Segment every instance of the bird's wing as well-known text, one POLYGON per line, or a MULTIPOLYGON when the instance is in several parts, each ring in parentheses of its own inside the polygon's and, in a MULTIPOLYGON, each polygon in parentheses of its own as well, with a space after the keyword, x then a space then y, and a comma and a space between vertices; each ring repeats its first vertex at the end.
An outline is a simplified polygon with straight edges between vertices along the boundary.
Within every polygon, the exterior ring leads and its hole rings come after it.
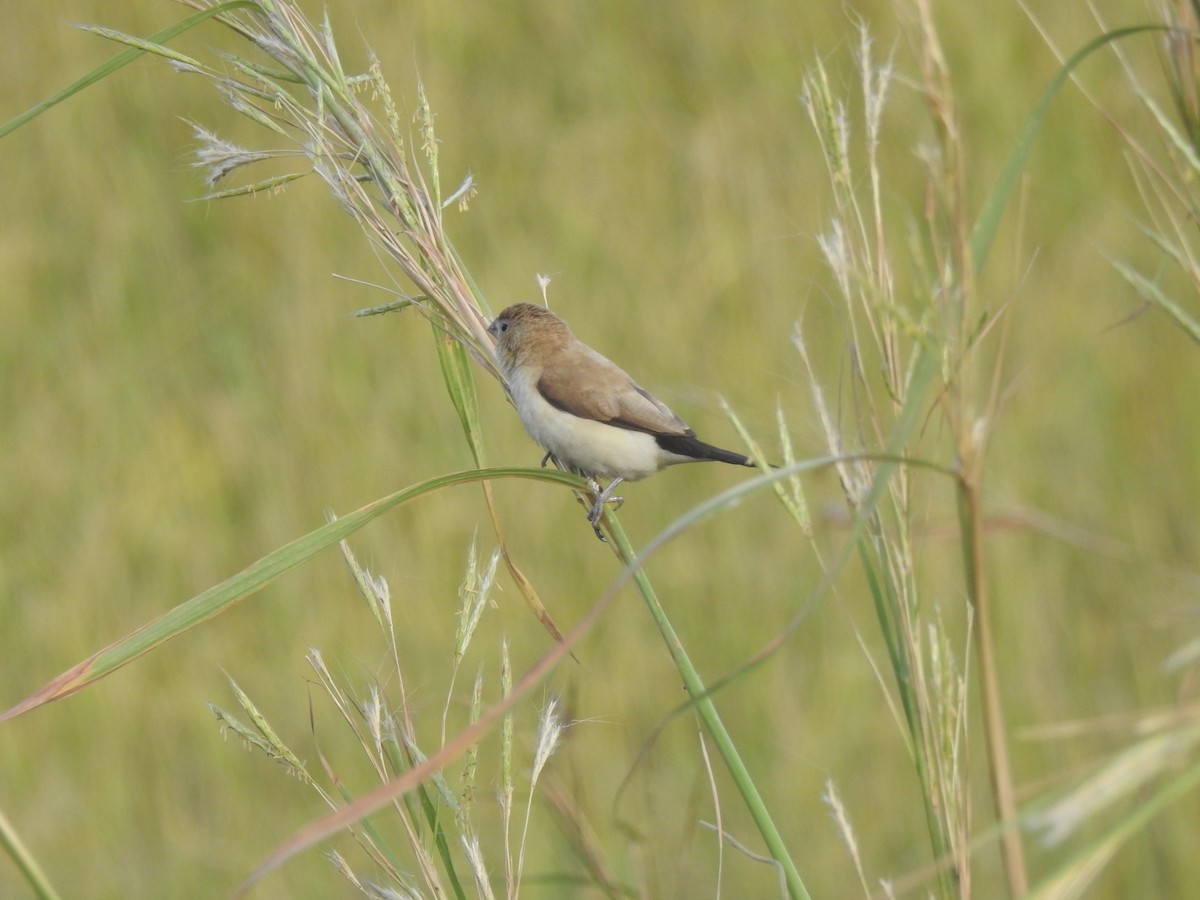
POLYGON ((689 435, 693 433, 683 421, 666 406, 632 381, 626 373, 609 360, 588 348, 586 354, 575 353, 567 360, 552 360, 545 366, 537 383, 538 390, 547 401, 557 408, 574 416, 604 422, 614 426, 653 434, 676 435, 689 435))

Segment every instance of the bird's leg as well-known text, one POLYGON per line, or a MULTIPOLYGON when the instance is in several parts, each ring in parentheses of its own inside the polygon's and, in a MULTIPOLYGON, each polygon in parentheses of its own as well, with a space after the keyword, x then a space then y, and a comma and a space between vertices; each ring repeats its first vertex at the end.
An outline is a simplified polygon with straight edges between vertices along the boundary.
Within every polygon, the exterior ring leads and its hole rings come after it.
POLYGON ((599 535, 599 521, 605 505, 610 502, 618 504, 623 503, 623 498, 612 496, 613 492, 624 479, 618 476, 602 491, 598 495, 587 518, 599 535))
MULTIPOLYGON (((599 495, 596 502, 598 508, 602 510, 603 505, 607 504, 611 504, 616 511, 624 502, 624 498, 620 496, 613 496, 612 493, 619 483, 623 482, 625 478, 619 477, 613 480, 599 495)), ((597 522, 600 516, 598 511, 596 516, 597 522)))
POLYGON ((541 467, 545 468, 550 459, 554 457, 551 451, 547 451, 541 461, 541 467))

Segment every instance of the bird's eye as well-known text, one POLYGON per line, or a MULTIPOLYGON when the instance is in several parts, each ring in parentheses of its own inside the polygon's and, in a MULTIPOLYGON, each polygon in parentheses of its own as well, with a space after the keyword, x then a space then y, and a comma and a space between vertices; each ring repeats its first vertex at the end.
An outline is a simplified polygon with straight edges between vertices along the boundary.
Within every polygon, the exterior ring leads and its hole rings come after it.
POLYGON ((500 322, 499 325, 499 331, 502 333, 507 331, 509 327, 509 322, 500 322))

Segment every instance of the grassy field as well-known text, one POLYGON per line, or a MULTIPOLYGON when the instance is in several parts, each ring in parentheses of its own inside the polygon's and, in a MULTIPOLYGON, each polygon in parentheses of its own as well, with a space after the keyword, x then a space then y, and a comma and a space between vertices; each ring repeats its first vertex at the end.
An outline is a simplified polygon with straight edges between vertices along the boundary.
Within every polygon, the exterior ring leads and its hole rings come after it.
MULTIPOLYGON (((203 202, 190 120, 252 148, 281 142, 227 107, 206 82, 145 57, 0 141, 5 213, 0 219, 0 708, 7 708, 88 655, 294 538, 398 488, 475 465, 444 387, 429 328, 413 311, 366 319, 351 313, 392 299, 399 277, 314 177, 256 197, 203 202)), ((772 459, 782 458, 775 411, 783 410, 798 459, 828 454, 808 371, 791 339, 800 322, 816 379, 852 450, 884 446, 855 388, 858 362, 877 392, 877 357, 860 345, 819 247, 838 205, 801 90, 819 60, 852 110, 858 191, 864 191, 857 16, 895 67, 878 149, 882 205, 899 303, 921 310, 930 267, 945 258, 926 213, 946 200, 930 189, 926 163, 939 138, 922 84, 923 45, 915 12, 902 3, 808 4, 359 2, 329 4, 346 69, 366 69, 369 45, 407 112, 422 80, 435 112, 445 183, 473 174, 480 188, 468 211, 446 210, 447 230, 491 310, 540 297, 536 274, 550 274, 549 301, 583 339, 620 362, 714 444, 742 446, 718 399, 724 397, 772 459)), ((957 437, 944 403, 987 431, 981 547, 1019 804, 1030 811, 1151 733, 1149 713, 1196 717, 1195 668, 1164 665, 1196 636, 1200 563, 1200 347, 1117 273, 1116 260, 1161 280, 1197 316, 1196 290, 1146 237, 1148 191, 1113 120, 1167 158, 1116 56, 1102 50, 1079 69, 1102 114, 1072 85, 1055 100, 973 296, 989 325, 971 349, 971 379, 930 394, 910 451, 952 466, 957 437)), ((305 659, 311 647, 361 696, 378 680, 394 704, 404 690, 422 751, 438 748, 453 667, 459 590, 473 539, 485 561, 496 543, 480 490, 466 485, 383 516, 350 540, 361 563, 391 584, 403 689, 389 666, 390 652, 339 556, 331 550, 236 607, 77 695, 0 724, 0 808, 65 897, 227 897, 276 845, 328 809, 311 789, 219 728, 206 703, 236 711, 232 677, 318 777, 327 758, 355 796, 377 781, 305 659)), ((837 473, 826 466, 800 479, 814 518, 807 534, 768 490, 682 534, 646 569, 701 674, 711 683, 738 670, 803 614, 776 652, 719 693, 715 700, 813 897, 856 896, 860 877, 822 794, 832 781, 854 828, 867 883, 936 891, 924 805, 867 579, 852 562, 818 595, 824 569, 854 537, 837 473)), ((675 669, 636 594, 629 587, 516 715, 517 787, 526 793, 537 714, 557 697, 571 723, 538 785, 526 844, 525 897, 604 896, 596 870, 632 897, 778 896, 778 875, 699 824, 713 821, 757 854, 762 843, 720 765, 709 757, 675 669)), ((935 8, 961 132, 963 209, 976 214, 1059 61, 1018 6, 935 8)), ((914 474, 907 537, 920 622, 939 623, 970 684, 961 759, 977 845, 964 895, 1005 897, 970 638, 954 483, 914 474)), ((5 120, 113 56, 116 46, 70 26, 91 22, 146 36, 186 14, 173 3, 63 0, 8 9, 0 71, 5 120)), ((621 569, 566 490, 509 480, 494 488, 511 553, 563 629, 583 616, 621 569)), ((1176 896, 1200 879, 1195 792, 1138 827, 1090 888, 1092 897, 1176 896)), ((476 671, 487 703, 499 697, 502 641, 519 675, 552 644, 503 570, 456 680, 448 731, 465 726, 476 671)), ((695 465, 628 487, 620 518, 635 547, 747 473, 695 465)), ((1186 750, 1055 848, 1025 831, 1031 885, 1041 885, 1198 759, 1186 750)), ((477 369, 488 464, 535 466, 540 457, 495 382, 477 369)), ((1148 21, 1144 5, 1107 2, 1101 27, 1081 3, 1050 4, 1041 25, 1066 54, 1108 28, 1148 21)), ((353 896, 319 850, 270 875, 256 896, 353 896)), ((481 743, 475 806, 492 875, 503 872, 496 804, 501 738, 481 743)), ((1120 47, 1169 113, 1154 38, 1139 35, 1120 47)), ((196 56, 243 48, 211 22, 171 44, 196 56)), ((370 820, 404 858, 397 814, 385 810, 370 820)), ((1 859, 0 896, 29 893, 14 864, 1 859)), ((328 842, 370 875, 351 839, 328 842)))

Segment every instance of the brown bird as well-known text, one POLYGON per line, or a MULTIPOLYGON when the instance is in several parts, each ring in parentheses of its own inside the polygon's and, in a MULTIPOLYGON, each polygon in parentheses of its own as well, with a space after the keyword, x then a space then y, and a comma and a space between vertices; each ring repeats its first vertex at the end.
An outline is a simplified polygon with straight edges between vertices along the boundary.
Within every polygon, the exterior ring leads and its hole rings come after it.
POLYGON ((643 479, 670 465, 710 460, 751 467, 755 464, 745 455, 719 448, 699 440, 689 426, 615 364, 577 339, 564 320, 543 307, 523 302, 504 309, 487 328, 496 343, 497 357, 519 416, 529 435, 548 452, 560 465, 589 480, 598 494, 587 518, 600 537, 599 523, 605 502, 622 500, 611 495, 620 482, 643 479), (596 479, 611 480, 601 492, 596 479))

